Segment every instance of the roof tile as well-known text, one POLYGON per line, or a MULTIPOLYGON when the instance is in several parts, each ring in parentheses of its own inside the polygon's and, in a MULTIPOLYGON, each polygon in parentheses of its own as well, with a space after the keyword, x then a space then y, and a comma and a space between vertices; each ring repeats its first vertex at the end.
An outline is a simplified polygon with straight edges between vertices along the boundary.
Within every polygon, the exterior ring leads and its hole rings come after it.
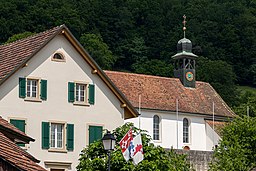
POLYGON ((196 83, 196 88, 190 88, 184 87, 181 83, 179 79, 175 78, 170 78, 155 76, 140 74, 127 73, 123 72, 109 71, 105 71, 106 74, 127 98, 131 102, 134 107, 139 107, 139 95, 141 95, 141 107, 147 109, 151 109, 172 111, 176 111, 176 98, 178 101, 179 111, 187 113, 201 114, 212 115, 213 111, 213 101, 215 105, 214 111, 216 116, 234 117, 236 115, 234 113, 213 88, 209 83, 202 82, 198 81, 196 83))
POLYGON ((10 139, 4 134, 6 134, 5 130, 6 129, 7 129, 18 134, 23 134, 21 135, 27 136, 27 135, 5 120, 1 117, 0 118, 0 125, 4 127, 5 129, 1 129, 0 136, 0 158, 2 158, 11 164, 20 169, 28 171, 33 171, 35 170, 40 171, 44 171, 46 170, 35 163, 36 162, 38 162, 38 160, 34 158, 34 157, 24 150, 18 146, 10 139))
POLYGON ((9 163, 22 170, 31 171, 46 171, 46 170, 37 164, 28 157, 30 155, 22 149, 13 142, 8 138, 1 132, 0 133, 0 158, 2 158, 5 160, 9 163))
POLYGON ((62 27, 63 26, 58 26, 44 32, 39 33, 34 35, 27 38, 22 39, 5 45, 1 45, 0 48, 0 81, 8 75, 12 71, 21 64, 28 58, 44 45, 44 43, 48 40, 59 31, 62 27))

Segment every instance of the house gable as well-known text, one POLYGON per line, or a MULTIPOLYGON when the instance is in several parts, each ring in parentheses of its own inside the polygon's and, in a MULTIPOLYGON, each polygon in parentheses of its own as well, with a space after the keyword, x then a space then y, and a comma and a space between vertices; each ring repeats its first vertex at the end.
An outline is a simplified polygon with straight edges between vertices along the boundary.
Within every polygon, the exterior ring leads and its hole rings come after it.
POLYGON ((99 76, 99 77, 115 95, 121 103, 121 107, 125 108, 124 118, 126 119, 128 118, 137 117, 138 113, 132 106, 122 93, 115 86, 112 82, 105 74, 96 63, 84 49, 71 33, 65 25, 61 25, 52 29, 35 35, 6 45, 0 46, 0 57, 1 61, 0 68, 0 86, 11 76, 16 72, 24 67, 26 67, 29 61, 44 47, 55 37, 59 35, 63 35, 71 44, 83 58, 90 67, 91 73, 99 76))

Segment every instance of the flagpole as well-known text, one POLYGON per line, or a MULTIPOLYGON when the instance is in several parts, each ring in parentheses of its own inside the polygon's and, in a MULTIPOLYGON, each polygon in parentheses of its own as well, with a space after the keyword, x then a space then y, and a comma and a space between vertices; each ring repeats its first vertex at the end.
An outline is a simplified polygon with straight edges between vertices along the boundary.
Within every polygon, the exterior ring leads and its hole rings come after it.
POLYGON ((141 124, 141 119, 140 121, 141 117, 140 119, 141 113, 141 95, 139 95, 139 130, 141 127, 140 128, 141 124))
POLYGON ((215 142, 215 136, 214 135, 215 131, 214 118, 215 113, 214 108, 216 106, 214 106, 214 101, 212 105, 213 105, 212 108, 213 106, 213 148, 215 144, 214 140, 215 142))
POLYGON ((178 99, 176 99, 176 124, 177 138, 177 150, 178 148, 178 99))

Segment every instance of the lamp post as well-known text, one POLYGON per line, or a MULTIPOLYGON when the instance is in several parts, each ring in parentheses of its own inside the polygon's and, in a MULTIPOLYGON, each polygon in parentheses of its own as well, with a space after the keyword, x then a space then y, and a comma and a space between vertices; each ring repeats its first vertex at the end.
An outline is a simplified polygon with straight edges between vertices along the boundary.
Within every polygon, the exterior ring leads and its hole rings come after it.
POLYGON ((114 151, 114 148, 116 140, 113 134, 110 133, 110 131, 106 131, 108 132, 103 136, 102 140, 104 148, 107 152, 108 156, 108 171, 110 171, 110 156, 111 158, 110 154, 113 149, 114 151))

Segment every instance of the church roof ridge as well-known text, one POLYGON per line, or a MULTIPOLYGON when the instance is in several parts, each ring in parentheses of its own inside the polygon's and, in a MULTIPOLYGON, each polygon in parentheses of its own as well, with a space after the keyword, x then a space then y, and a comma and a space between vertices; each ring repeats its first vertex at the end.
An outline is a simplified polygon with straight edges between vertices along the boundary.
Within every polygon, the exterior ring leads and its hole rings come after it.
POLYGON ((196 83, 196 88, 192 88, 184 87, 181 82, 178 78, 173 78, 154 76, 150 75, 129 73, 113 71, 105 71, 106 74, 116 86, 126 97, 130 101, 134 107, 138 107, 139 101, 138 95, 141 95, 141 108, 147 109, 169 111, 176 111, 176 101, 178 98, 179 104, 179 111, 181 112, 195 114, 212 115, 213 110, 212 107, 214 101, 215 105, 215 115, 222 117, 233 117, 237 116, 234 113, 223 100, 209 83, 198 81, 196 83))

